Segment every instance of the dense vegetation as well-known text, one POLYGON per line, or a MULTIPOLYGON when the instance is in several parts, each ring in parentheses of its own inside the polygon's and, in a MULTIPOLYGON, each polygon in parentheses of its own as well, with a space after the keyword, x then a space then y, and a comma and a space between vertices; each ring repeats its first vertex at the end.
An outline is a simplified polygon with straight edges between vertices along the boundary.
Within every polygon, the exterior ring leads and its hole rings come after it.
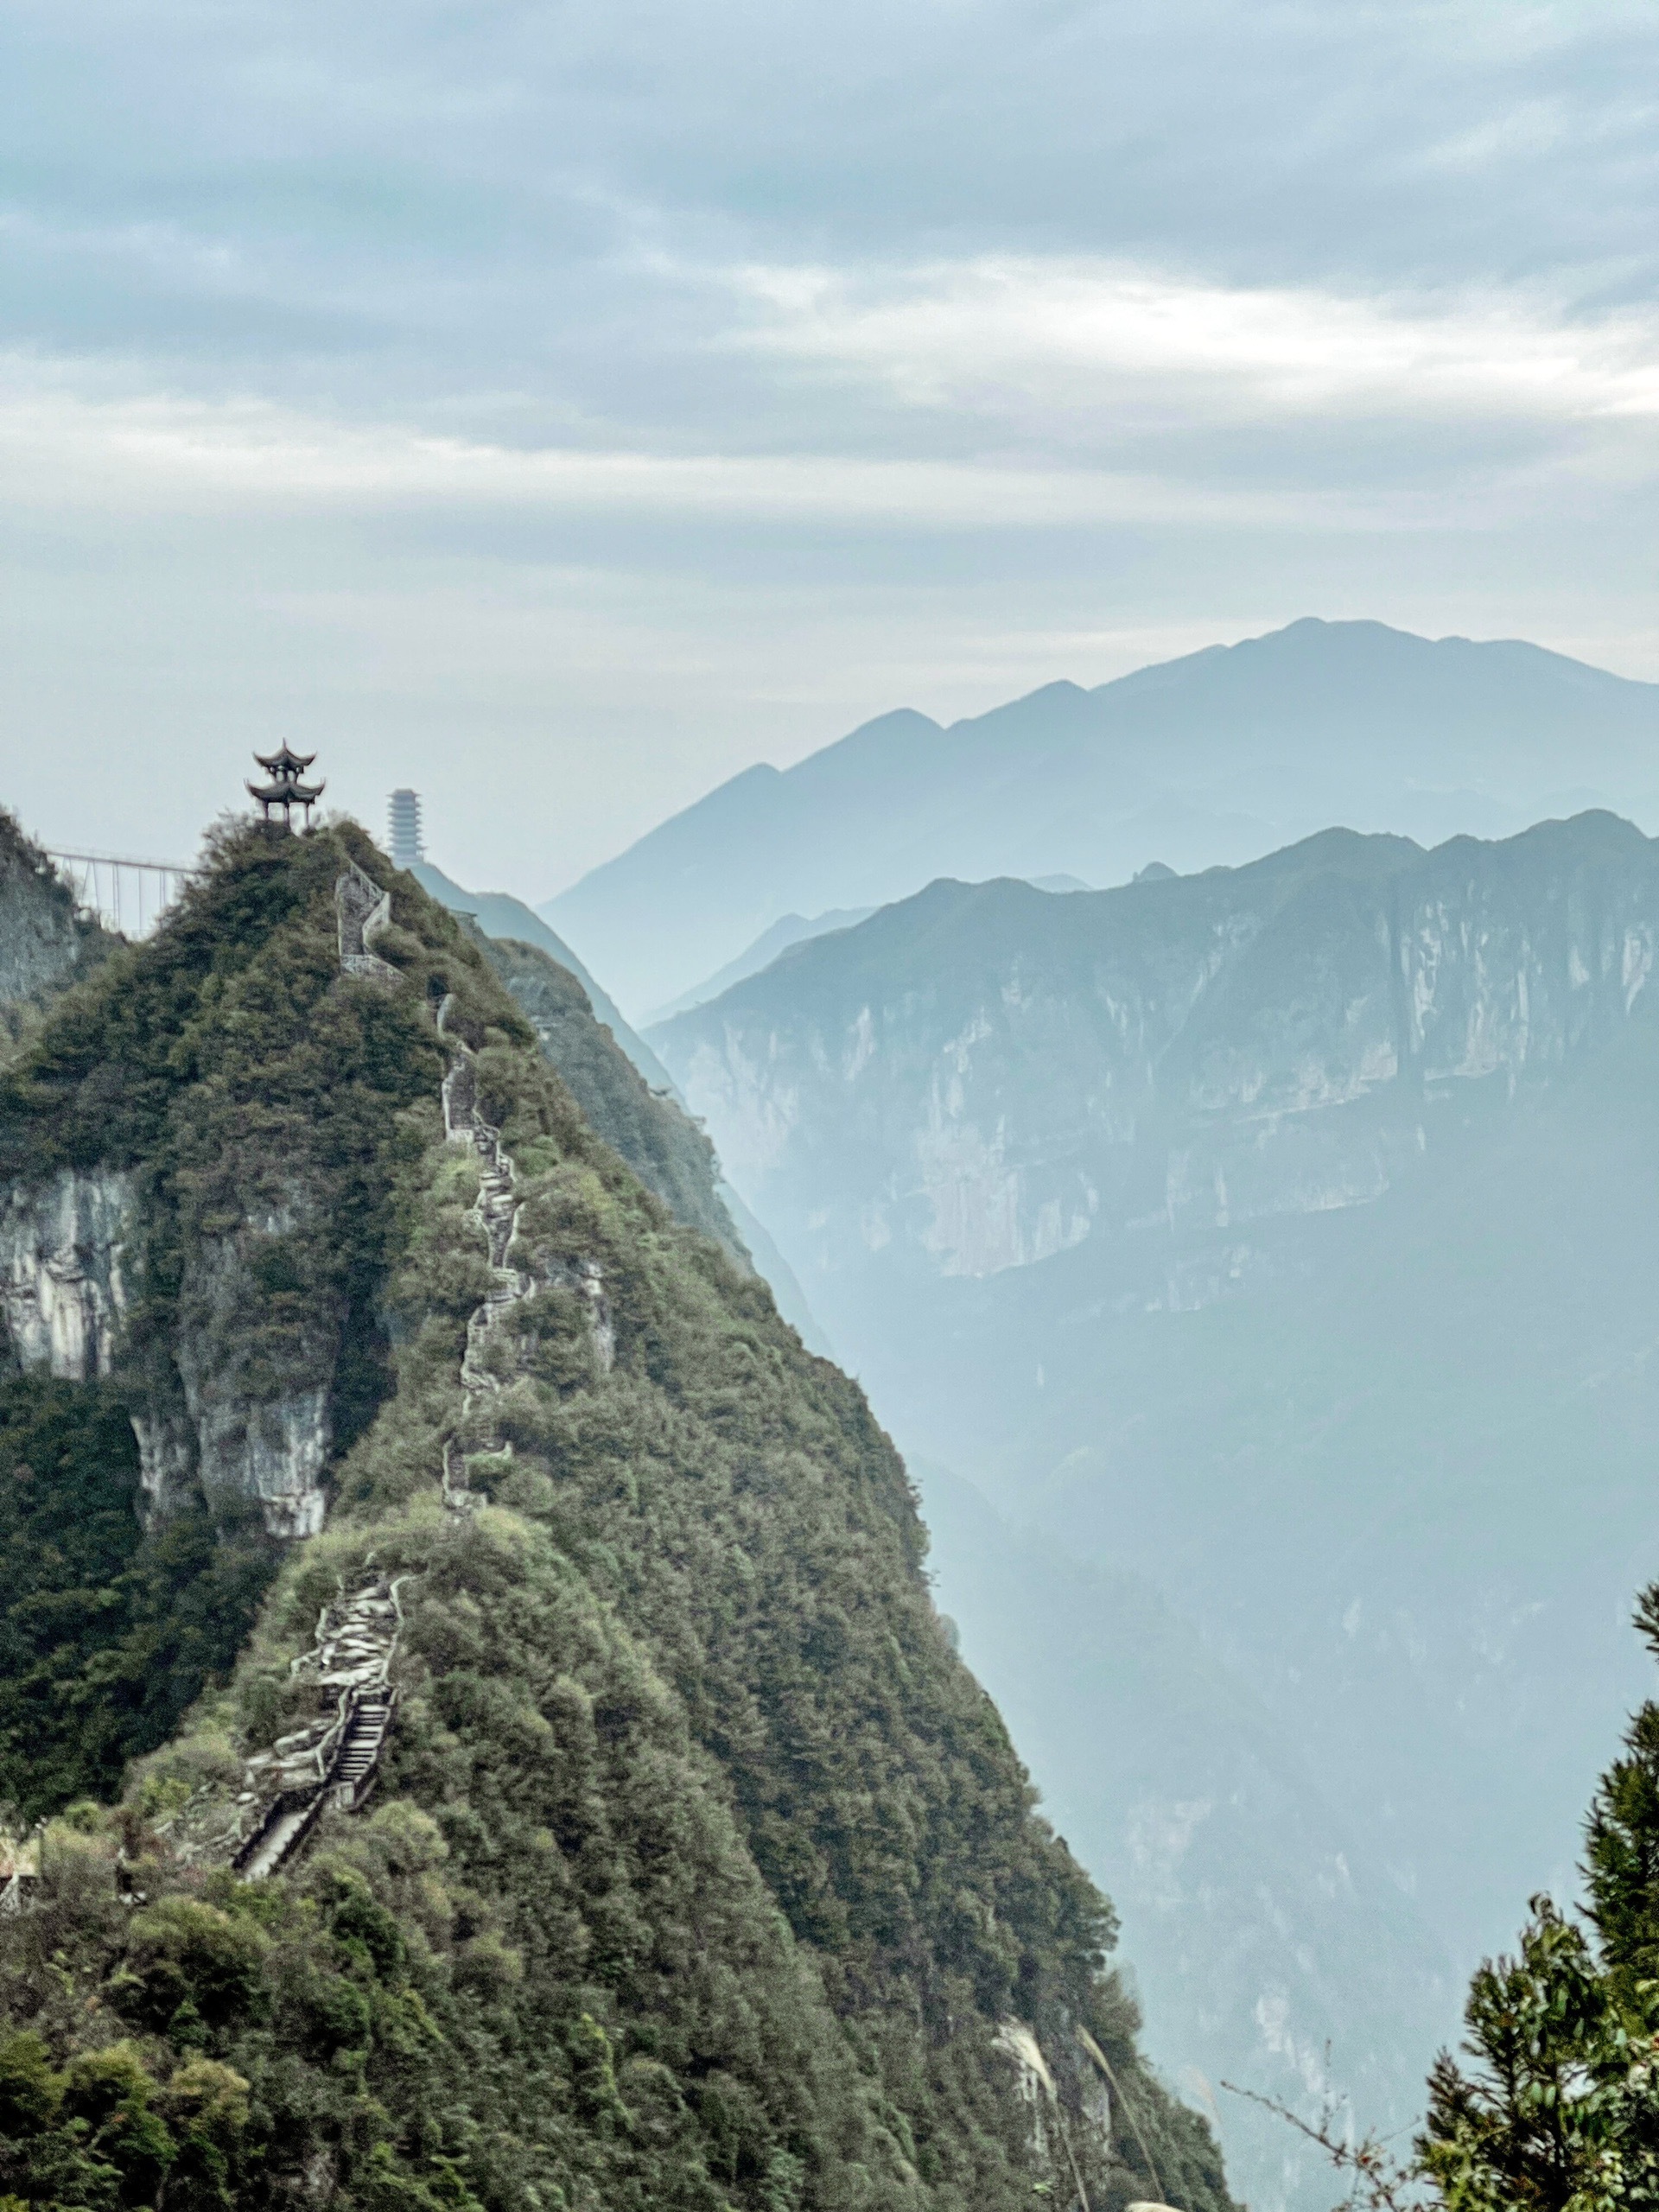
POLYGON ((143 1248, 135 1256, 142 1292, 129 1332, 128 1378, 159 1414, 176 1412, 193 1370, 207 1392, 256 1398, 327 1381, 334 1434, 345 1444, 368 1422, 387 1382, 380 1293, 401 1238, 393 1198, 404 1107, 431 1092, 443 1062, 430 1022, 410 997, 340 990, 332 885, 346 857, 373 849, 346 832, 284 847, 275 836, 226 833, 213 867, 192 886, 165 929, 143 946, 122 948, 60 1001, 44 1031, 0 1084, 0 1176, 35 1178, 60 1166, 132 1170, 142 1180, 143 1248), (250 1224, 282 1224, 249 1242, 250 1224))
MULTIPOLYGON (((1433 2075, 1422 2164, 1452 2212, 1494 2212, 1518 2206, 1553 2212, 1659 2203, 1659 1705, 1647 1701, 1630 1725, 1622 1756, 1605 1777, 1587 1821, 1586 1913, 1569 1916, 1547 1897, 1535 1898, 1516 1954, 1484 1966, 1472 1981, 1467 2011, 1467 2065, 1443 2056, 1433 2075)), ((1637 1618, 1649 1647, 1659 1656, 1659 1584, 1645 1593, 1637 1618)))
POLYGON ((26 836, 13 817, 0 808, 0 1052, 14 1046, 35 1024, 41 1003, 76 974, 90 969, 106 954, 112 942, 95 919, 78 912, 71 888, 58 874, 48 855, 26 836))
POLYGON ((480 949, 505 986, 587 1120, 680 1221, 711 1237, 744 1267, 749 1258, 718 1195, 719 1166, 711 1141, 673 1098, 652 1089, 606 1027, 600 1022, 582 982, 538 947, 521 941, 480 937, 480 949))
POLYGON ((203 1510, 184 1510, 144 1535, 138 1522, 137 1452, 124 1408, 107 1384, 77 1386, 32 1375, 0 1379, 0 1808, 15 1821, 31 1821, 79 1796, 117 1793, 127 1760, 164 1742, 207 1682, 224 1678, 250 1630, 270 1571, 270 1548, 232 1519, 218 1531, 203 1510))
POLYGON ((283 1564, 228 1688, 204 1696, 184 1733, 135 1770, 119 1807, 74 1808, 48 1831, 36 1909, 0 1925, 0 2193, 44 2202, 527 2208, 900 2208, 993 2212, 1071 2189, 1074 2161, 1098 2208, 1151 2196, 1204 2212, 1227 2201, 1209 2135, 1140 2065, 1132 2007, 1106 1967, 1111 1912, 1041 1820, 995 1710, 955 1657, 922 1574, 924 1541, 903 1469, 854 1384, 804 1351, 760 1284, 671 1216, 593 1133, 474 945, 404 878, 379 950, 402 974, 395 992, 338 976, 330 887, 346 852, 387 873, 355 832, 230 836, 177 923, 62 1002, 0 1098, 6 1173, 116 1163, 141 1177, 149 1239, 134 1370, 110 1389, 149 1388, 178 1334, 192 1252, 270 1195, 271 1161, 299 1162, 307 1196, 260 1301, 216 1321, 218 1353, 254 1385, 315 1370, 308 1309, 330 1313, 341 1409, 330 1528, 283 1564), (292 1728, 311 1695, 289 1673, 324 1602, 370 1573, 403 1577, 398 1713, 372 1815, 330 1820, 293 1872, 252 1888, 210 1869, 197 1847, 242 1787, 243 1757, 292 1728), (443 1142, 434 1004, 446 994, 518 1169, 520 1264, 537 1283, 492 1352, 505 1387, 486 1420, 458 1388, 466 1320, 485 1287, 474 1160, 443 1142), (1010 2015, 1040 2037, 1059 2099, 1040 2155, 995 2030, 1010 2015), (439 1501, 444 1440, 460 1442, 486 1510, 457 1519, 439 1501), (577 1271, 598 1266, 615 1338, 614 1365, 601 1356, 577 1271), (1092 2037, 1116 2078, 1109 2124, 1077 2030, 1092 2037))

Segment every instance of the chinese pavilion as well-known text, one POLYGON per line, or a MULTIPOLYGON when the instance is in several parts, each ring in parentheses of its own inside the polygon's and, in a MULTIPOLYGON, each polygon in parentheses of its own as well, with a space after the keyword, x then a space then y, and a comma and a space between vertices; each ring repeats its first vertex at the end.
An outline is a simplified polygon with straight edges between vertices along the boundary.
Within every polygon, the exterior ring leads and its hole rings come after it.
POLYGON ((271 820, 274 810, 281 808, 284 826, 291 829, 291 810, 296 806, 303 807, 308 825, 310 808, 326 787, 324 780, 310 785, 301 780, 303 772, 311 766, 316 755, 298 756, 284 743, 277 753, 270 756, 254 755, 257 764, 266 771, 268 780, 262 785, 249 781, 245 786, 253 798, 262 804, 265 820, 271 820))

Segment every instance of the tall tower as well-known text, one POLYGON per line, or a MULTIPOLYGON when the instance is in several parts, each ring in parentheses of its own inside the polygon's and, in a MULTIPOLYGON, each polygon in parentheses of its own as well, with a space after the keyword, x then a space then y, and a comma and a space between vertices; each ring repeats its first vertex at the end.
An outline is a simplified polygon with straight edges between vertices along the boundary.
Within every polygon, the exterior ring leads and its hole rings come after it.
POLYGON ((425 859, 422 830, 421 803, 418 792, 404 787, 390 794, 389 809, 390 848, 392 861, 402 869, 425 859))

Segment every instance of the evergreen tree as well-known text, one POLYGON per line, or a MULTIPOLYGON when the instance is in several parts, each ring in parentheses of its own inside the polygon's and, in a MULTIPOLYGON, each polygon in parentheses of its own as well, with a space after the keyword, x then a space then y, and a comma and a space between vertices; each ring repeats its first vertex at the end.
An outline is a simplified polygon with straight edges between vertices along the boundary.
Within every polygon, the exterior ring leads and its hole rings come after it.
MULTIPOLYGON (((1629 1726, 1623 1756, 1604 1777, 1587 1821, 1587 1926, 1565 1916, 1546 1897, 1535 1898, 1516 1956, 1484 1964, 1473 1979, 1466 2012, 1466 2066, 1443 2055, 1432 2075, 1427 2125, 1419 2148, 1423 2169, 1452 2212, 1497 2212, 1497 2208, 1539 2208, 1539 2212, 1590 2212, 1659 2204, 1659 1703, 1647 1702, 1629 1726)), ((1637 1624, 1659 1657, 1659 1585, 1639 1605, 1637 1624)))

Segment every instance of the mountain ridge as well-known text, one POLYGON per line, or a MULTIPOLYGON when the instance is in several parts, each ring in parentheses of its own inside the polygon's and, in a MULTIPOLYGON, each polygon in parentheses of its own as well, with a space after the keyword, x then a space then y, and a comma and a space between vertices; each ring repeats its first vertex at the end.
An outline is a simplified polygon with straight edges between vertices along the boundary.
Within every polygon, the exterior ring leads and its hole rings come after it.
POLYGON ((1058 683, 946 728, 908 709, 880 717, 786 769, 745 770, 537 909, 601 968, 626 1007, 660 1006, 720 968, 787 912, 888 904, 933 878, 1072 874, 1095 883, 1126 880, 1154 856, 1186 872, 1248 861, 1335 821, 1439 843, 1450 833, 1515 830, 1541 814, 1604 803, 1651 814, 1659 799, 1659 689, 1519 641, 1427 640, 1371 622, 1325 623, 1308 617, 1279 632, 1159 664, 1089 690, 1058 683))
MULTIPOLYGON (((671 1214, 588 1125, 480 945, 351 824, 295 836, 259 823, 223 828, 175 913, 59 999, 0 1073, 0 1146, 9 1205, 92 1262, 76 1296, 112 1285, 100 1336, 30 1333, 56 1248, 22 1247, 0 1396, 36 1411, 92 1390, 103 1414, 148 1420, 172 1375, 181 1449, 151 1518, 267 1507, 268 1593, 229 1681, 211 1682, 178 1734, 134 1769, 118 1803, 66 1806, 29 1847, 22 1909, 0 1915, 0 2188, 27 2201, 287 2204, 302 2196, 370 2212, 1014 2212, 1058 2186, 1230 2212, 1212 2139, 1140 2060, 1134 2007, 1106 1967, 1112 1912, 1045 1822, 993 1707, 953 1653, 923 1576, 925 1539, 903 1465, 852 1381, 803 1349, 759 1281, 671 1214), (97 1220, 70 1223, 52 1194, 77 1177, 108 1188, 97 1220), (302 1397, 326 1418, 277 1418, 302 1397)), ((71 1508, 102 1451, 97 1427, 52 1468, 71 1508)), ((0 1495, 32 1492, 37 1474, 12 1453, 0 1495)), ((562 1026, 592 1019, 569 977, 562 1026)))
POLYGON ((550 1042, 560 1028, 574 1046, 575 1064, 589 1080, 575 1084, 582 1109, 594 1119, 604 1109, 620 1118, 615 1126, 596 1123, 646 1182, 685 1220, 709 1231, 746 1266, 756 1266, 807 1346, 824 1357, 834 1355, 796 1279, 763 1225, 750 1213, 737 1192, 721 1180, 705 1140, 688 1121, 674 1079, 577 957, 543 918, 510 893, 468 892, 424 860, 409 871, 430 897, 479 931, 482 941, 505 950, 488 953, 510 988, 534 1001, 525 1008, 556 1066, 559 1058, 550 1042), (581 1020, 563 1023, 558 1009, 569 1003, 569 993, 547 968, 572 977, 601 1033, 587 1034, 581 1020), (609 1060, 601 1039, 607 1032, 651 1097, 639 1101, 609 1060), (632 1152, 620 1133, 624 1127, 637 1137, 650 1130, 655 1141, 632 1152))

